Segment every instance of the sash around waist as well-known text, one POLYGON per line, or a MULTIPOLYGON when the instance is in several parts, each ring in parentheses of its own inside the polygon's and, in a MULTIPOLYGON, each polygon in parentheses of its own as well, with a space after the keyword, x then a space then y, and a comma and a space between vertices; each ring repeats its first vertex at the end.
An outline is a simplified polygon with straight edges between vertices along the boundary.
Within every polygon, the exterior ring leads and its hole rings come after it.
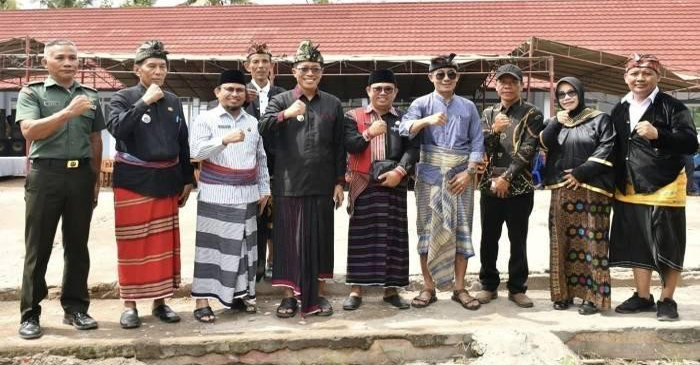
POLYGON ((136 166, 152 168, 169 168, 174 166, 179 163, 179 158, 171 159, 173 160, 157 161, 146 161, 142 160, 135 156, 129 154, 125 152, 117 152, 115 155, 115 161, 121 163, 136 166))
POLYGON ((420 162, 416 165, 417 177, 428 184, 435 185, 441 185, 443 178, 451 179, 456 174, 463 171, 468 167, 469 154, 454 153, 454 151, 438 148, 434 148, 430 150, 422 150, 420 154, 420 162))
POLYGON ((207 184, 238 186, 242 186, 257 185, 258 165, 248 169, 234 169, 218 165, 205 160, 201 164, 200 181, 207 184))

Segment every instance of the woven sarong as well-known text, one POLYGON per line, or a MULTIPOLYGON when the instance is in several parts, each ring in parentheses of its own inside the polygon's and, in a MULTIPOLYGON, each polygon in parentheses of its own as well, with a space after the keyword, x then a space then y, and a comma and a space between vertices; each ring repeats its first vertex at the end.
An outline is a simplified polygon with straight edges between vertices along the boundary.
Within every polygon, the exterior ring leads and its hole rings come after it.
POLYGON ((256 243, 257 237, 256 226, 257 203, 226 205, 198 201, 194 274, 192 289, 192 296, 199 298, 215 298, 224 306, 231 307, 234 298, 247 297, 251 299, 255 298, 255 276, 257 261, 257 248, 256 243))
POLYGON ((258 170, 257 166, 247 169, 233 169, 215 164, 204 159, 201 164, 200 181, 207 184, 236 186, 253 185, 257 184, 258 170))
POLYGON ((178 219, 178 196, 162 198, 147 197, 125 189, 114 188, 115 216, 120 297, 125 300, 150 299, 157 299, 171 296, 180 283, 180 243, 178 219))
POLYGON ((468 155, 460 154, 448 149, 432 146, 429 151, 424 148, 421 152, 415 189, 417 208, 417 229, 419 237, 418 248, 419 255, 427 255, 428 268, 437 288, 445 291, 452 286, 454 278, 454 262, 456 254, 463 254, 466 258, 474 256, 474 252, 471 240, 471 235, 473 216, 474 187, 470 184, 461 195, 454 195, 448 191, 449 181, 455 174, 464 170, 468 161, 468 155))

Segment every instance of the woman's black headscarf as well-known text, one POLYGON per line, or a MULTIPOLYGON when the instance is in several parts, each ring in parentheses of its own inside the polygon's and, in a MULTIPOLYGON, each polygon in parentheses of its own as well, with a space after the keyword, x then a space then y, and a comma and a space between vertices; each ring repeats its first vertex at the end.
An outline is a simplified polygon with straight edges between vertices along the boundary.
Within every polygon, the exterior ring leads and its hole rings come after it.
MULTIPOLYGON (((585 99, 584 95, 585 93, 582 82, 578 79, 574 77, 564 77, 558 81, 556 85, 555 92, 558 93, 559 87, 562 83, 567 83, 572 86, 574 90, 578 93, 578 103, 577 107, 573 110, 568 112, 569 116, 572 118, 576 117, 579 114, 586 108, 585 103, 585 99)), ((557 96, 557 103, 563 108, 557 96)))

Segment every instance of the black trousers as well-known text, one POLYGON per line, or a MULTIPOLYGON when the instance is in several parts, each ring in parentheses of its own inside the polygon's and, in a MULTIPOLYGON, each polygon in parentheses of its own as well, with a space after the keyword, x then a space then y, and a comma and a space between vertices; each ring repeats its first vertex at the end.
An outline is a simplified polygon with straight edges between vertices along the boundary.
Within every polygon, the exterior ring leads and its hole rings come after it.
POLYGON ((62 284, 61 303, 65 312, 86 312, 89 305, 89 297, 87 283, 90 261, 87 244, 93 208, 94 188, 96 176, 90 166, 89 160, 84 159, 78 168, 66 168, 66 162, 59 160, 34 160, 25 183, 25 201, 26 205, 25 220, 25 245, 26 249, 20 307, 22 321, 41 314, 40 301, 46 297, 48 293, 45 276, 59 220, 62 219, 62 226, 64 257, 64 268, 62 284))
POLYGON ((500 239, 504 221, 507 227, 510 244, 510 257, 508 267, 509 278, 507 284, 509 292, 513 294, 526 292, 527 288, 526 284, 529 272, 526 246, 529 217, 532 211, 534 203, 534 193, 524 194, 515 197, 503 198, 492 197, 482 193, 480 200, 481 228, 482 228, 480 258, 481 262, 480 279, 483 289, 493 291, 497 290, 500 283, 499 271, 496 266, 500 239))

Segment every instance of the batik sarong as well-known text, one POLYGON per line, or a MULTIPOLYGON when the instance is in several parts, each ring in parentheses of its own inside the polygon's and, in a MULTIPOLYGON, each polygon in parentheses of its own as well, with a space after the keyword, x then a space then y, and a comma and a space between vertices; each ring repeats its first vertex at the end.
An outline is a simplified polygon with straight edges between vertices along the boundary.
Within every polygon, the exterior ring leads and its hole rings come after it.
POLYGON ((602 194, 586 189, 573 190, 564 188, 552 189, 549 217, 550 243, 550 284, 551 300, 555 302, 578 298, 592 302, 601 310, 609 309, 611 305, 611 286, 608 255, 609 243, 608 235, 610 224, 610 214, 612 206, 612 199, 602 194))

